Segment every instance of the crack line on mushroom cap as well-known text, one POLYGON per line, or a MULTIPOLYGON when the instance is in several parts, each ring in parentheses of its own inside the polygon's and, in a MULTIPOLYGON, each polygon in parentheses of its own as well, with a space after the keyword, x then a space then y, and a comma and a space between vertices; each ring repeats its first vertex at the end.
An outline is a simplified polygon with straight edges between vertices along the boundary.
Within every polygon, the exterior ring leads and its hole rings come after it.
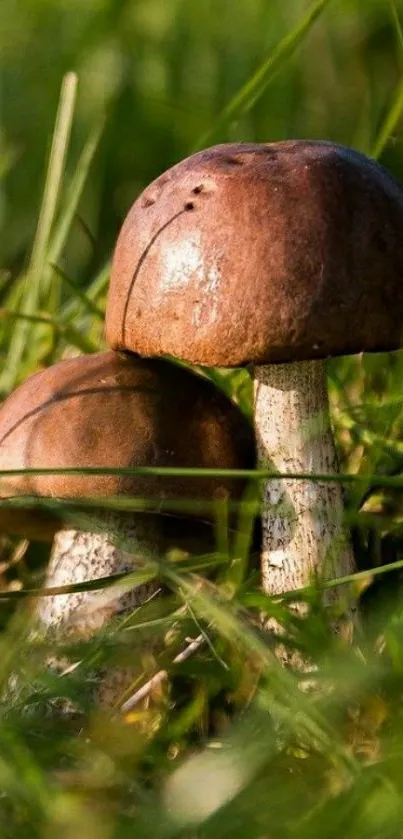
POLYGON ((142 266, 149 253, 151 248, 158 238, 165 230, 167 227, 183 214, 194 208, 194 205, 190 206, 189 202, 178 212, 162 225, 150 240, 139 258, 137 265, 135 269, 128 289, 124 307, 122 321, 122 342, 124 343, 125 339, 127 315, 131 297, 135 283, 137 279, 142 266))

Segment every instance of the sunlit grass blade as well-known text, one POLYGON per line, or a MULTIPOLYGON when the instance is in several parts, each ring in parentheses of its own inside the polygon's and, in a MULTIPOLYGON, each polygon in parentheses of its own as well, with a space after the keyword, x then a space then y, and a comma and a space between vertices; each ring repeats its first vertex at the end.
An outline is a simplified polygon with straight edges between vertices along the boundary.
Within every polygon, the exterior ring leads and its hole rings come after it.
POLYGON ((128 584, 138 585, 148 581, 154 577, 149 571, 142 570, 134 572, 123 572, 78 583, 54 586, 43 588, 22 589, 17 591, 0 592, 0 601, 15 600, 22 600, 30 597, 34 598, 51 597, 55 595, 61 595, 92 591, 98 591, 115 585, 124 581, 128 584))
POLYGON ((7 308, 0 308, 0 318, 4 317, 8 319, 25 321, 29 323, 45 324, 53 327, 57 329, 58 326, 47 313, 38 312, 33 314, 22 312, 7 308))
POLYGON ((60 97, 60 101, 56 119, 53 141, 51 149, 48 169, 45 183, 43 199, 41 208, 29 266, 28 273, 37 277, 43 269, 45 263, 52 225, 53 225, 70 137, 72 127, 78 80, 75 73, 68 73, 63 80, 60 97))
MULTIPOLYGON (((60 214, 60 220, 55 222, 55 229, 52 234, 45 262, 56 262, 64 247, 77 211, 78 206, 102 132, 104 124, 103 118, 95 127, 91 133, 79 159, 74 175, 67 191, 66 198, 60 214)), ((10 308, 20 307, 25 298, 25 294, 27 281, 26 277, 22 276, 15 280, 8 293, 8 304, 10 308)), ((96 279, 89 286, 86 293, 86 297, 91 300, 101 294, 105 287, 109 276, 109 266, 108 264, 96 279)), ((52 270, 48 271, 45 267, 41 280, 41 291, 46 290, 52 276, 52 270)), ((74 299, 70 299, 65 305, 67 316, 76 309, 74 299)))
POLYGON ((235 561, 228 573, 228 577, 238 586, 244 579, 252 549, 254 529, 257 515, 260 510, 261 499, 260 498, 259 488, 256 484, 251 482, 247 487, 244 493, 242 501, 239 507, 239 511, 236 534, 232 551, 235 561))
MULTIPOLYGON (((68 73, 63 80, 52 143, 42 202, 31 256, 23 286, 22 308, 25 313, 33 315, 38 303, 41 283, 51 231, 55 216, 72 126, 77 87, 77 76, 73 73, 68 73)), ((18 378, 20 363, 28 340, 29 324, 22 321, 12 334, 4 368, 0 376, 0 390, 8 392, 14 385, 18 378)))
POLYGON ((372 156, 376 159, 380 157, 399 121, 403 111, 403 77, 397 87, 394 97, 379 131, 371 151, 372 156))
POLYGON ((391 14, 393 22, 395 27, 398 44, 401 55, 401 59, 403 59, 403 30, 399 18, 395 2, 395 0, 389 0, 391 10, 391 14))
POLYGON ((47 255, 49 262, 55 263, 59 258, 65 244, 73 222, 84 187, 100 140, 104 126, 103 118, 95 127, 92 131, 85 145, 78 161, 72 181, 67 191, 66 198, 60 219, 56 225, 55 230, 50 242, 47 255))
POLYGON ((403 487, 403 475, 385 475, 341 473, 309 473, 305 472, 291 473, 279 472, 267 469, 242 469, 175 467, 77 467, 64 468, 22 468, 0 469, 0 477, 8 477, 22 475, 72 475, 76 474, 89 475, 108 475, 152 477, 172 477, 237 479, 266 480, 271 479, 275 480, 316 481, 327 483, 365 484, 369 479, 375 482, 377 486, 403 487))
POLYGON ((68 343, 86 353, 90 354, 96 352, 98 349, 97 345, 90 340, 86 335, 82 333, 72 324, 63 322, 54 318, 46 313, 40 313, 30 314, 9 309, 0 309, 0 314, 17 321, 34 324, 38 324, 51 327, 65 338, 68 343))
MULTIPOLYGON (((40 303, 46 303, 49 313, 56 315, 60 312, 61 292, 61 282, 68 283, 74 290, 77 298, 79 289, 73 281, 69 282, 70 278, 54 265, 64 248, 74 221, 79 203, 101 135, 104 123, 103 118, 93 129, 80 157, 71 184, 67 191, 66 199, 59 215, 59 220, 55 220, 55 231, 51 238, 42 275, 40 294, 40 303)), ((77 323, 69 323, 66 318, 63 328, 64 336, 69 343, 84 352, 93 352, 99 349, 98 344, 93 342, 87 333, 88 328, 85 324, 85 333, 79 329, 77 323)), ((80 301, 85 304, 87 311, 92 315, 96 314, 98 320, 104 316, 100 311, 92 307, 91 302, 82 291, 80 301)), ((33 352, 27 354, 28 363, 32 360, 30 367, 34 366, 35 357, 33 352)))
MULTIPOLYGON (((399 121, 403 110, 403 74, 397 86, 397 87, 393 98, 379 131, 372 148, 372 156, 376 159, 380 157, 399 121)), ((403 32, 394 1, 390 0, 393 23, 396 31, 398 45, 401 55, 401 59, 403 56, 403 32)))
POLYGON ((275 75, 293 55, 304 39, 313 25, 331 0, 320 0, 314 3, 301 20, 297 26, 282 39, 253 75, 233 97, 215 121, 214 126, 202 135, 195 146, 194 151, 202 148, 218 137, 225 135, 225 130, 229 124, 249 111, 265 90, 275 75))

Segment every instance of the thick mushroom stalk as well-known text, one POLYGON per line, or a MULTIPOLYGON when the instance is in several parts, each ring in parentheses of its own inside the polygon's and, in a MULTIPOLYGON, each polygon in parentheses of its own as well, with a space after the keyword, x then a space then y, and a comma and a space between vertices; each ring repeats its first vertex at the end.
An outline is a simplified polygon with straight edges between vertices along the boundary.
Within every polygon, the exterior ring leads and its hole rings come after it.
MULTIPOLYGON (((157 529, 151 520, 142 522, 139 516, 123 519, 120 513, 108 513, 101 522, 93 520, 92 530, 60 530, 55 534, 45 580, 46 588, 89 582, 101 577, 111 577, 111 586, 105 589, 44 597, 40 599, 37 611, 38 627, 41 632, 45 631, 49 641, 53 639, 65 641, 69 638, 89 638, 107 626, 119 614, 128 614, 149 600, 159 590, 158 582, 154 579, 129 587, 124 581, 113 584, 113 576, 125 572, 147 569, 147 561, 160 555, 161 547, 157 529), (130 542, 132 548, 130 552, 120 545, 130 542)), ((104 709, 116 706, 135 682, 142 664, 135 656, 132 664, 109 667, 94 673, 93 684, 97 701, 104 709)), ((70 670, 73 662, 53 656, 48 662, 49 666, 61 672, 70 670)), ((64 713, 69 713, 71 706, 69 702, 64 701, 61 706, 64 713)))
MULTIPOLYGON (((284 478, 267 480, 264 485, 262 519, 263 530, 262 575, 264 590, 271 595, 305 587, 316 577, 328 579, 353 573, 355 568, 354 556, 343 523, 343 494, 340 482, 284 478)), ((324 361, 308 361, 294 363, 256 367, 254 374, 255 424, 259 462, 263 468, 272 468, 280 473, 294 473, 334 475, 338 473, 338 461, 330 423, 324 361)), ((328 603, 340 596, 336 591, 327 593, 328 603)))
MULTIPOLYGON (((158 530, 151 516, 143 520, 140 516, 123 518, 120 513, 107 513, 102 522, 94 520, 90 530, 62 529, 55 534, 45 581, 45 587, 55 587, 84 582, 89 582, 104 576, 110 576, 112 585, 105 589, 57 595, 40 599, 37 614, 40 631, 45 629, 48 639, 89 638, 107 626, 117 615, 128 614, 154 596, 160 586, 156 579, 150 579, 138 585, 128 584, 123 581, 113 584, 113 576, 124 572, 147 571, 147 563, 161 555, 161 541, 158 530), (124 548, 130 544, 130 552, 124 548)), ((113 667, 95 674, 94 685, 98 703, 105 708, 115 706, 135 682, 142 664, 135 655, 132 665, 113 667)), ((55 658, 48 663, 58 670, 70 669, 72 663, 55 658)), ((63 704, 64 712, 68 711, 69 705, 63 704)))

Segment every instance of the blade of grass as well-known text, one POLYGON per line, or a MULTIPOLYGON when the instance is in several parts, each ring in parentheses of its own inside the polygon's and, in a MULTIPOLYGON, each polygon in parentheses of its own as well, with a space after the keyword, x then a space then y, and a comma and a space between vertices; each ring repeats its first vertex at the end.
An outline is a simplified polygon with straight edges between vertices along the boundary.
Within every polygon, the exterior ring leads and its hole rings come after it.
MULTIPOLYGON (((60 312, 62 274, 60 270, 56 273, 53 267, 63 250, 76 216, 77 210, 86 181, 103 130, 104 120, 102 118, 91 132, 80 156, 72 181, 67 191, 66 199, 58 220, 55 224, 55 231, 50 242, 42 274, 41 289, 41 302, 46 301, 48 311, 55 314, 60 312)), ((74 325, 68 326, 63 327, 66 340, 74 346, 85 352, 93 352, 100 348, 87 337, 85 339, 81 333, 74 325)), ((36 350, 30 347, 27 356, 27 362, 30 368, 34 366, 36 350)), ((95 307, 91 311, 91 303, 86 307, 99 318, 103 316, 95 307)), ((82 302, 88 303, 88 298, 83 293, 82 302)), ((65 274, 63 278, 64 282, 68 282, 69 278, 65 274)), ((77 287, 74 283, 74 292, 77 296, 77 287)), ((69 286, 73 286, 73 280, 69 286)))
MULTIPOLYGON (((60 219, 56 224, 50 243, 47 258, 50 262, 57 262, 64 247, 73 222, 76 215, 78 206, 90 167, 101 137, 104 124, 104 118, 95 127, 91 133, 79 159, 74 176, 67 191, 67 195, 61 212, 60 219)), ((11 308, 19 307, 24 293, 27 278, 23 276, 17 279, 10 290, 9 303, 11 308)), ((94 292, 94 296, 99 293, 97 286, 94 292)), ((91 294, 91 287, 87 290, 87 294, 91 294)), ((104 278, 103 286, 107 278, 104 278)), ((108 267, 104 270, 108 271, 108 267)))
POLYGON ((60 220, 57 225, 48 250, 48 258, 51 263, 55 263, 59 258, 65 244, 78 207, 79 202, 104 128, 104 118, 94 128, 85 145, 78 161, 74 176, 68 189, 64 208, 60 220))
MULTIPOLYGON (((108 284, 110 271, 110 263, 108 262, 101 270, 97 276, 93 280, 86 290, 86 297, 93 303, 101 295, 102 295, 108 284)), ((63 319, 67 321, 74 317, 78 311, 79 303, 77 299, 69 299, 62 307, 61 312, 63 319)))
POLYGON ((43 269, 49 242, 50 234, 54 219, 71 131, 77 90, 78 79, 75 73, 70 72, 64 77, 61 90, 59 107, 56 117, 55 127, 43 197, 28 273, 38 277, 43 269))
POLYGON ((37 323, 44 324, 58 328, 58 326, 50 317, 47 313, 43 313, 29 314, 25 312, 21 312, 6 308, 0 308, 0 317, 11 318, 11 319, 22 320, 26 321, 30 323, 37 323))
POLYGON ((99 349, 89 338, 81 333, 76 327, 71 324, 67 324, 53 318, 45 313, 33 314, 29 314, 8 309, 0 309, 0 315, 1 315, 28 323, 45 325, 53 328, 63 335, 68 343, 86 353, 90 354, 95 352, 99 349))
POLYGON ((240 89, 229 102, 217 119, 213 127, 201 136, 193 150, 196 151, 206 145, 223 132, 227 125, 249 111, 264 91, 275 75, 294 54, 311 28, 331 0, 320 0, 313 4, 294 29, 281 40, 253 75, 240 89))
POLYGON ((76 212, 74 217, 77 224, 81 229, 85 236, 94 254, 96 250, 97 244, 96 239, 89 226, 80 213, 76 212))
MULTIPOLYGON (((110 587, 124 581, 134 585, 138 585, 156 576, 146 569, 141 569, 134 571, 126 571, 81 582, 48 587, 0 591, 0 602, 11 600, 21 600, 33 597, 37 598, 99 590, 110 587)), ((320 590, 326 590, 340 586, 351 585, 369 578, 378 577, 403 568, 403 560, 397 560, 387 564, 355 573, 347 576, 314 583, 314 587, 320 590)), ((281 601, 294 600, 298 596, 308 595, 311 587, 307 586, 302 588, 283 592, 278 595, 269 596, 261 592, 246 592, 242 599, 242 604, 248 607, 259 608, 264 601, 281 601)))
POLYGON ((68 276, 59 266, 53 263, 49 263, 53 271, 69 289, 73 292, 73 296, 83 304, 87 311, 89 313, 102 320, 103 318, 103 313, 92 301, 73 279, 68 276))
POLYGON ((396 7, 394 0, 389 0, 390 4, 391 11, 391 15, 393 20, 396 32, 398 44, 400 51, 401 55, 401 59, 403 59, 403 31, 398 15, 396 7))
POLYGON ((403 77, 398 85, 390 107, 380 128, 371 152, 372 156, 376 159, 380 157, 398 123, 403 111, 403 77))
POLYGON ((142 570, 134 572, 123 572, 82 582, 49 587, 25 589, 5 591, 0 591, 0 601, 15 600, 21 600, 29 598, 35 598, 52 597, 56 595, 62 595, 92 591, 96 591, 111 587, 119 583, 126 582, 135 585, 139 585, 153 578, 149 571, 142 570))
MULTIPOLYGON (((31 257, 24 283, 22 304, 25 314, 33 314, 36 309, 51 229, 53 225, 71 132, 78 80, 75 73, 67 73, 63 80, 61 90, 43 196, 31 257)), ((0 390, 8 392, 15 384, 24 350, 28 343, 29 325, 26 321, 13 331, 4 368, 0 377, 0 390)))
POLYGON ((9 477, 21 475, 100 475, 125 475, 147 477, 158 477, 221 478, 262 480, 274 479, 272 480, 319 481, 325 483, 365 483, 370 480, 376 483, 377 487, 386 486, 398 488, 403 488, 403 475, 377 475, 346 473, 331 474, 327 473, 281 473, 266 469, 189 468, 157 467, 82 467, 56 468, 35 468, 0 469, 0 477, 9 477))
MULTIPOLYGON (((380 128, 372 149, 372 156, 376 159, 380 157, 387 143, 398 123, 403 110, 403 76, 397 87, 392 101, 380 128)), ((403 57, 403 30, 397 12, 394 0, 390 0, 391 13, 396 32, 397 40, 401 57, 403 57)))

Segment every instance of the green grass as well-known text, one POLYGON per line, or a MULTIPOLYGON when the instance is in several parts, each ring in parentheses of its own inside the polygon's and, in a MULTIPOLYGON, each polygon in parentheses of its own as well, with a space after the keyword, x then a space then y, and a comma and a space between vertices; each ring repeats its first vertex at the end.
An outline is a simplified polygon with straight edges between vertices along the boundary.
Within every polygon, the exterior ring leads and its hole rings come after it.
MULTIPOLYGON (((59 676, 44 665, 54 645, 32 633, 32 614, 40 589, 48 548, 0 538, 0 836, 5 839, 87 839, 262 838, 389 839, 403 835, 403 624, 401 570, 403 563, 402 354, 333 360, 329 365, 329 391, 359 569, 356 577, 326 583, 360 596, 364 627, 351 648, 332 635, 319 584, 300 593, 311 606, 309 620, 298 619, 288 608, 288 597, 270 599, 260 591, 253 531, 258 508, 255 491, 263 473, 254 473, 229 539, 225 510, 217 511, 215 553, 187 556, 173 551, 128 578, 128 584, 157 576, 171 593, 163 601, 154 599, 88 641, 60 644, 60 651, 79 665, 59 676), (132 694, 163 670, 170 676, 146 709, 140 704, 105 715, 94 705, 91 688, 94 670, 129 660, 140 662, 132 694), (314 662, 310 691, 300 690, 303 676, 281 668, 259 618, 262 613, 285 624, 290 645, 314 662), (59 697, 71 698, 81 712, 74 719, 56 713, 59 697), (193 656, 182 656, 191 638, 203 639, 193 656)), ((43 0, 4 1, 4 27, 0 28, 0 62, 7 88, 0 148, 3 208, 0 343, 2 397, 37 370, 73 353, 103 349, 103 321, 111 252, 120 220, 140 189, 164 168, 207 142, 322 137, 350 143, 378 157, 403 179, 402 113, 402 3, 377 0, 364 6, 356 0, 270 3, 265 0, 210 1, 156 0, 57 5, 43 0)), ((251 415, 251 385, 248 372, 213 370, 207 374, 251 415)), ((105 508, 152 510, 149 499, 104 499, 105 508)), ((43 503, 75 521, 74 504, 52 499, 43 503)), ((187 511, 186 500, 160 512, 187 511)))

